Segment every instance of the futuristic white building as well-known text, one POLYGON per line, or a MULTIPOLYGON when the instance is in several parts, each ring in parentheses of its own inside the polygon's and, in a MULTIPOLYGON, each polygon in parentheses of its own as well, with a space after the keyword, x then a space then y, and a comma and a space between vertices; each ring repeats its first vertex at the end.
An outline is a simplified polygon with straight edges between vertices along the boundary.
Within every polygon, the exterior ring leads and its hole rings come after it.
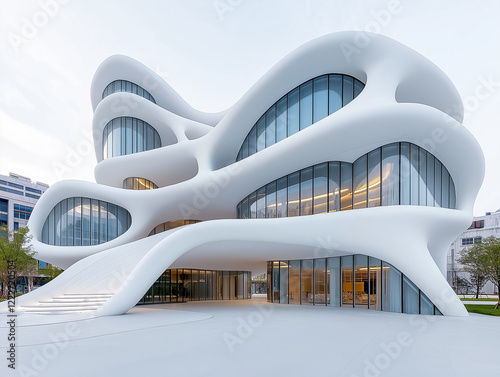
POLYGON ((357 32, 343 32, 319 38, 293 51, 269 71, 230 110, 212 115, 194 110, 157 75, 133 59, 123 56, 109 57, 97 70, 92 85, 94 143, 98 162, 95 173, 97 183, 62 181, 46 191, 34 210, 29 224, 40 259, 68 269, 54 281, 18 300, 24 310, 95 310, 95 315, 123 314, 140 301, 161 302, 173 300, 173 290, 190 283, 190 299, 248 298, 249 273, 269 273, 268 301, 284 303, 356 307, 407 313, 468 315, 445 279, 447 246, 471 223, 473 204, 484 175, 483 155, 475 138, 461 125, 463 114, 451 109, 461 108, 461 98, 446 75, 421 55, 386 37, 367 33, 369 43, 359 47, 357 32))

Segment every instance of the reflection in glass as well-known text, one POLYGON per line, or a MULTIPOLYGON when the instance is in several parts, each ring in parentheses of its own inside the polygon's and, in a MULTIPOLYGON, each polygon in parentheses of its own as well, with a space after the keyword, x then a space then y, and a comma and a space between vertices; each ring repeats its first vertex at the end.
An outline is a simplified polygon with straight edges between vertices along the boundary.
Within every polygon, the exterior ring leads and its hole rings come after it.
POLYGON ((265 218, 266 208, 266 187, 264 186, 257 191, 257 218, 265 218))
POLYGON ((298 216, 300 215, 299 210, 299 172, 288 175, 288 217, 298 216))
POLYGON ((264 115, 258 120, 257 125, 257 151, 261 151, 261 150, 265 149, 266 145, 265 124, 265 115, 264 115))
POLYGON ((300 204, 300 216, 307 215, 312 215, 312 204, 313 200, 312 195, 312 175, 313 171, 312 168, 302 169, 300 177, 301 177, 300 196, 301 194, 300 204))
POLYGON ((289 263, 289 295, 288 299, 290 304, 300 304, 300 260, 290 260, 289 263))
POLYGON ((277 181, 277 198, 276 200, 277 204, 276 213, 276 217, 287 217, 287 177, 283 177, 277 181))
POLYGON ((327 213, 327 202, 328 172, 328 163, 318 165, 314 166, 314 189, 313 214, 327 213))
POLYGON ((394 143, 382 147, 382 205, 399 205, 399 143, 394 143))
POLYGON ((387 262, 382 262, 382 274, 383 280, 382 296, 383 300, 382 305, 382 310, 386 311, 402 313, 401 290, 401 280, 402 276, 401 272, 387 262))
POLYGON ((365 308, 368 309, 369 295, 368 270, 368 257, 364 255, 354 255, 354 263, 355 283, 354 287, 355 307, 365 308))
POLYGON ((266 146, 270 146, 276 143, 276 108, 277 107, 273 106, 266 113, 266 146))
POLYGON ((312 295, 313 287, 313 260, 302 260, 301 263, 301 305, 313 305, 313 293, 312 295))
POLYGON ((265 217, 268 218, 275 218, 276 216, 276 181, 274 181, 266 186, 266 213, 265 217))
POLYGON ((369 289, 370 293, 370 309, 378 310, 382 310, 381 293, 382 276, 381 271, 381 262, 378 258, 369 257, 370 271, 370 285, 369 289))
POLYGON ((368 207, 375 207, 380 206, 381 202, 380 200, 381 186, 380 176, 381 172, 380 165, 381 153, 379 148, 368 154, 368 207))
POLYGON ((353 199, 353 209, 366 208, 367 206, 367 155, 365 155, 355 161, 353 165, 353 190, 354 194, 353 199))
POLYGON ((279 285, 280 291, 280 298, 279 302, 282 303, 287 304, 288 302, 288 272, 289 268, 288 267, 288 263, 284 261, 280 262, 280 281, 279 285))
POLYGON ((434 206, 434 174, 435 160, 434 156, 427 152, 427 202, 427 206, 434 206))
POLYGON ((405 275, 403 278, 403 298, 404 296, 403 305, 403 312, 410 314, 419 314, 419 290, 405 275))
POLYGON ((328 211, 333 212, 340 211, 340 162, 329 162, 329 169, 328 192, 329 202, 328 211))
POLYGON ((401 143, 400 146, 400 182, 400 205, 410 205, 410 178, 411 174, 410 165, 410 143, 401 143))
POLYGON ((287 125, 288 133, 288 137, 298 132, 299 130, 299 88, 297 88, 288 94, 288 121, 287 125))
POLYGON ((434 313, 434 306, 424 293, 420 292, 420 310, 421 314, 428 315, 433 315, 434 313))
POLYGON ((342 306, 346 306, 353 307, 354 303, 353 286, 354 278, 353 280, 354 275, 353 270, 353 256, 341 256, 342 280, 342 306))
POLYGON ((300 131, 308 127, 312 124, 312 82, 310 81, 305 83, 300 86, 300 131))
POLYGON ((273 261, 272 282, 272 302, 277 303, 281 302, 280 301, 280 263, 279 261, 275 261, 274 263, 273 261))
POLYGON ((314 106, 313 113, 313 123, 317 122, 322 119, 328 116, 328 76, 325 75, 314 79, 314 91, 313 102, 314 106))
POLYGON ((410 188, 410 205, 419 205, 419 175, 418 171, 419 161, 419 147, 413 144, 410 144, 410 182, 411 187, 410 188))
POLYGON ((341 278, 340 269, 340 257, 327 258, 327 279, 328 295, 327 293, 328 301, 328 305, 337 307, 340 306, 340 301, 341 283, 340 276, 341 278))
POLYGON ((326 269, 326 259, 314 259, 314 305, 326 305, 326 275, 325 277, 326 269))
POLYGON ((341 210, 348 210, 352 209, 352 169, 350 164, 342 162, 341 165, 341 179, 340 202, 341 210))

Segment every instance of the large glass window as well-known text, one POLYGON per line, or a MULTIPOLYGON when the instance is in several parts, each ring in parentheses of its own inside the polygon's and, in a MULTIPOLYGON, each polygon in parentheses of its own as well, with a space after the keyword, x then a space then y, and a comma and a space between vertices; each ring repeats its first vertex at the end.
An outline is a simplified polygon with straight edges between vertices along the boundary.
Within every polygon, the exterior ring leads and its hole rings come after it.
POLYGON ((265 132, 266 128, 265 119, 265 115, 263 115, 259 120, 257 123, 257 152, 262 150, 266 148, 266 136, 265 132))
POLYGON ((368 261, 368 257, 364 255, 354 255, 354 263, 355 285, 354 289, 355 307, 365 308, 368 309, 369 297, 369 288, 368 261))
POLYGON ((366 208, 367 206, 367 155, 365 155, 355 161, 353 167, 353 209, 366 208))
POLYGON ((314 305, 326 305, 326 259, 314 259, 314 305))
POLYGON ((383 262, 382 265, 383 285, 382 296, 383 300, 382 305, 382 310, 386 311, 402 313, 402 294, 401 287, 402 283, 401 280, 402 276, 401 272, 387 262, 383 262))
POLYGON ((314 302, 313 297, 313 260, 302 260, 301 263, 301 305, 313 305, 314 302))
POLYGON ((299 87, 288 94, 288 136, 291 136, 299 131, 299 87))
POLYGON ((328 305, 337 307, 340 306, 341 288, 340 257, 327 258, 327 289, 328 305))
POLYGON ((380 195, 381 193, 381 176, 380 178, 381 171, 380 160, 381 158, 380 149, 376 149, 368 154, 368 207, 376 207, 381 205, 380 195))
POLYGON ((156 104, 156 102, 152 95, 146 90, 136 84, 126 80, 116 80, 107 85, 107 86, 104 90, 102 95, 102 99, 114 93, 119 92, 127 92, 131 93, 136 94, 156 104))
POLYGON ((299 216, 299 172, 288 175, 288 217, 299 216))
MULTIPOLYGON (((357 159, 353 164, 342 162, 325 162, 291 174, 260 188, 259 199, 264 198, 259 204, 259 209, 263 208, 258 217, 283 217, 315 214, 369 207, 404 204, 438 206, 454 209, 456 200, 454 184, 446 168, 432 155, 419 147, 409 143, 393 143, 374 150, 357 159), (427 186, 428 183, 432 185, 432 193, 427 186), (439 193, 434 200, 434 190, 439 193)), ((256 194, 254 192, 237 204, 238 218, 257 217, 256 194), (251 213, 247 214, 247 202, 251 213)))
POLYGON ((349 76, 338 74, 330 74, 317 77, 302 84, 284 96, 269 108, 253 127, 243 142, 237 155, 238 161, 276 143, 306 128, 333 113, 353 100, 364 89, 364 84, 349 76))
POLYGON ((382 147, 382 205, 395 205, 399 204, 399 144, 395 143, 382 147))
POLYGON ((328 198, 329 198, 328 211, 333 212, 340 211, 340 162, 330 162, 329 165, 328 198))
POLYGON ((314 79, 314 89, 313 102, 314 106, 313 113, 313 123, 317 122, 322 119, 328 116, 328 76, 322 76, 314 79))
POLYGON ((105 159, 113 157, 131 154, 149 150, 161 147, 161 140, 157 131, 149 124, 139 119, 127 117, 120 117, 114 119, 107 124, 103 131, 103 155, 105 159))
POLYGON ((342 106, 342 75, 329 75, 329 114, 331 114, 343 107, 342 106))
POLYGON ((312 124, 312 82, 310 81, 305 83, 300 86, 300 131, 308 127, 312 124))
POLYGON ((341 165, 341 181, 340 200, 340 204, 341 210, 348 210, 352 209, 352 168, 350 164, 342 162, 341 165))
POLYGON ((290 304, 300 304, 300 260, 290 260, 289 263, 289 295, 288 300, 290 304))
POLYGON ((370 301, 369 305, 370 309, 377 310, 382 310, 381 289, 382 281, 381 266, 381 262, 378 258, 369 257, 369 267, 370 279, 369 283, 370 301))
POLYGON ((100 244, 111 240, 122 234, 129 229, 131 222, 130 214, 123 208, 106 202, 87 198, 76 197, 66 199, 58 203, 51 212, 46 220, 43 228, 47 235, 42 237, 42 242, 52 245, 61 246, 87 246, 100 244), (108 228, 111 227, 111 234, 108 228), (111 212, 107 212, 109 207, 111 212))
POLYGON ((277 217, 276 214, 276 181, 274 181, 266 186, 266 218, 273 218, 277 217))
POLYGON ((301 202, 300 215, 311 215, 313 206, 312 205, 313 200, 312 195, 313 194, 312 190, 313 172, 312 168, 308 168, 301 171, 301 183, 300 190, 301 202))
POLYGON ((287 217, 287 177, 283 177, 277 181, 277 196, 276 203, 277 201, 276 217, 287 217))
POLYGON ((279 285, 280 291, 280 298, 279 302, 282 303, 287 304, 288 302, 288 273, 289 267, 287 262, 280 262, 280 281, 279 285))
POLYGON ((270 146, 276 143, 276 108, 277 107, 273 106, 266 113, 266 146, 270 146))
POLYGON ((327 213, 327 205, 328 175, 328 163, 317 165, 314 168, 314 189, 313 214, 327 213))
POLYGON ((403 312, 410 314, 419 314, 419 290, 405 275, 403 278, 403 298, 404 296, 403 305, 403 312))
MULTIPOLYGON (((387 262, 365 255, 356 254, 337 257, 268 262, 268 302, 328 306, 342 306, 414 314, 441 314, 429 299, 404 275, 396 268, 387 262)), ((199 272, 201 281, 203 273, 199 272)))
POLYGON ((354 303, 354 298, 353 285, 354 281, 353 260, 353 256, 341 256, 342 281, 342 306, 353 307, 354 303))
POLYGON ((400 205, 410 205, 410 178, 411 174, 410 163, 410 143, 401 143, 400 150, 401 148, 400 157, 400 205))
POLYGON ((285 96, 277 103, 276 108, 277 113, 276 116, 276 142, 279 142, 287 137, 287 97, 285 96))
POLYGON ((266 187, 261 187, 257 192, 257 218, 265 218, 266 210, 266 187))

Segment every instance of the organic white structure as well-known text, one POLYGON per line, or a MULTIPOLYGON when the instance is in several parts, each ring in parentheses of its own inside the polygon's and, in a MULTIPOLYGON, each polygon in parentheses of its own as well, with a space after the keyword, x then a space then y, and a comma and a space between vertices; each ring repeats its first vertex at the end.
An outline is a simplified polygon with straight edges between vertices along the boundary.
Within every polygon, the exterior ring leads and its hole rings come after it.
POLYGON ((292 261, 301 259, 301 304, 352 305, 393 311, 433 313, 432 304, 444 315, 467 315, 465 309, 445 280, 447 246, 471 223, 473 204, 484 175, 483 154, 474 137, 462 126, 461 98, 445 74, 419 54, 386 37, 367 33, 370 42, 360 48, 355 31, 320 37, 289 54, 266 74, 231 108, 215 115, 195 111, 156 74, 131 58, 113 55, 98 68, 90 92, 94 109, 93 133, 98 164, 95 171, 96 183, 63 181, 50 188, 35 207, 30 222, 38 258, 67 269, 59 278, 18 301, 23 307, 38 306, 61 294, 101 294, 96 315, 122 314, 134 306, 167 268, 188 268, 265 272, 266 261, 281 261, 268 271, 282 281, 281 289, 270 279, 270 301, 293 302, 292 261), (159 223, 162 231, 176 220, 199 220, 194 224, 147 236, 159 223), (309 271, 307 260, 314 258, 314 277, 306 281, 309 271), (123 185, 143 185, 150 190, 126 190, 123 185), (341 269, 338 282, 331 261, 341 269), (384 269, 399 274, 390 281, 384 269))

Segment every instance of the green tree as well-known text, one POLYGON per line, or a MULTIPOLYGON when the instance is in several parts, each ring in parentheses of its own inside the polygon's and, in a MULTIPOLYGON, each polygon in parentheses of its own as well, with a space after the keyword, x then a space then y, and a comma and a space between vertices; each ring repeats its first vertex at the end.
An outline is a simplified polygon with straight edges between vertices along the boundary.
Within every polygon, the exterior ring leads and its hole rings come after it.
POLYGON ((44 275, 44 279, 46 283, 54 279, 63 272, 63 270, 56 267, 51 264, 48 265, 39 271, 44 275))
POLYGON ((497 309, 500 303, 500 239, 493 236, 483 239, 482 243, 475 244, 471 247, 462 251, 461 256, 458 260, 463 265, 466 272, 473 271, 475 274, 480 275, 489 280, 497 287, 498 295, 498 301, 495 307, 497 309))
POLYGON ((0 225, 0 280, 2 283, 2 297, 7 298, 8 294, 8 284, 11 279, 17 284, 18 279, 22 276, 33 276, 37 274, 37 260, 33 258, 34 252, 31 243, 32 236, 28 234, 29 230, 26 226, 15 231, 9 231, 6 225, 0 225), (8 273, 11 272, 12 276, 10 278, 8 273))

